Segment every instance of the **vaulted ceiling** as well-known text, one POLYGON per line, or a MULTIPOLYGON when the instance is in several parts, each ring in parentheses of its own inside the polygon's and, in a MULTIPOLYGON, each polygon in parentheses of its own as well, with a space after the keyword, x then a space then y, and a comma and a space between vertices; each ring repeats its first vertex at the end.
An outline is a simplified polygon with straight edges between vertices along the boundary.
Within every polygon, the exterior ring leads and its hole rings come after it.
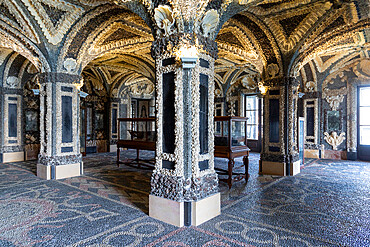
MULTIPOLYGON (((212 8, 223 14, 221 18, 221 25, 216 40, 218 44, 219 56, 215 66, 217 83, 230 84, 245 76, 253 74, 264 80, 280 76, 296 76, 306 64, 314 62, 322 70, 330 69, 345 58, 355 57, 356 53, 369 51, 370 5, 368 0, 351 1, 347 0, 260 0, 232 1, 212 0, 205 2, 206 9, 212 8)), ((143 81, 150 83, 154 82, 154 61, 150 55, 150 50, 153 39, 153 27, 148 26, 151 22, 142 16, 143 8, 135 7, 136 14, 128 10, 128 5, 118 6, 112 2, 124 3, 128 1, 90 0, 0 0, 0 46, 9 48, 23 55, 38 67, 42 64, 60 70, 65 69, 67 60, 76 60, 80 67, 70 68, 90 76, 101 77, 108 95, 121 84, 143 81), (53 57, 53 52, 59 54, 57 58, 53 57)), ((150 5, 182 3, 182 1, 147 1, 129 1, 150 5)), ((96 85, 99 89, 102 85, 96 85)))

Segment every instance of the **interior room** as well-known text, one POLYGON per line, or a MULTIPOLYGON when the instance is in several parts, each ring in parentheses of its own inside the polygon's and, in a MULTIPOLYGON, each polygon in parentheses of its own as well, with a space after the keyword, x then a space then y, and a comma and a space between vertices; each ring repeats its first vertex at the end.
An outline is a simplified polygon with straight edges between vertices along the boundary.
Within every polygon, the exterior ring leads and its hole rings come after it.
POLYGON ((370 4, 368 0, 168 0, 0 0, 0 246, 332 246, 370 246, 370 162, 370 4))

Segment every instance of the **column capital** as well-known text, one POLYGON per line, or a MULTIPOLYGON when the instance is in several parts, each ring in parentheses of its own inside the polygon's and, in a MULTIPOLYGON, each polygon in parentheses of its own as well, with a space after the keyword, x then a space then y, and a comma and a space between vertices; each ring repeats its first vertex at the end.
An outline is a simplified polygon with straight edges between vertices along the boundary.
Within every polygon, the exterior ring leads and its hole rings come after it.
POLYGON ((276 77, 274 78, 268 79, 263 81, 263 85, 268 87, 273 88, 284 86, 299 86, 300 83, 298 79, 294 77, 276 77))
POLYGON ((213 40, 207 37, 201 36, 194 33, 177 33, 164 37, 158 38, 152 43, 151 54, 154 59, 157 59, 163 56, 168 55, 176 56, 177 50, 184 46, 195 46, 200 53, 205 53, 209 55, 215 59, 218 57, 218 52, 217 43, 213 40))
POLYGON ((82 76, 80 75, 76 75, 64 73, 54 72, 46 72, 44 73, 40 73, 39 76, 39 80, 41 84, 46 83, 55 83, 60 82, 68 84, 72 84, 79 83, 82 78, 82 76))

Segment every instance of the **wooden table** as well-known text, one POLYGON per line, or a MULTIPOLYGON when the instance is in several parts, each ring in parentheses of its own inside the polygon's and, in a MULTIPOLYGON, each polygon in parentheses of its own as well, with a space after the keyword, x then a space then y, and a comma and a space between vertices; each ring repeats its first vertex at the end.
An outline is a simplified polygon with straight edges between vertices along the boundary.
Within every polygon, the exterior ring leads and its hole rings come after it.
MULTIPOLYGON (((124 140, 119 138, 117 141, 117 167, 121 164, 138 168, 153 169, 154 167, 154 160, 143 160, 139 158, 140 150, 156 151, 155 132, 151 131, 147 131, 145 132, 141 131, 125 130, 130 133, 131 139, 126 139, 124 140), (124 162, 120 160, 120 156, 121 148, 136 149, 137 151, 137 155, 136 159, 124 162)), ((250 150, 246 145, 246 137, 243 137, 242 143, 245 145, 236 146, 232 142, 233 139, 229 137, 230 142, 223 146, 215 146, 215 151, 214 156, 220 158, 224 158, 228 159, 228 169, 214 168, 221 175, 228 175, 227 179, 220 179, 220 181, 226 181, 230 189, 232 187, 232 183, 243 179, 247 182, 249 178, 248 168, 249 170, 249 154, 250 150), (244 173, 239 173, 233 172, 235 163, 235 158, 243 156, 243 164, 245 171, 244 173)), ((120 126, 120 122, 143 122, 147 123, 146 126, 150 126, 151 121, 154 125, 155 118, 147 118, 143 119, 139 118, 118 118, 119 123, 118 126, 120 126)), ((232 121, 246 122, 247 118, 235 117, 215 117, 215 120, 220 119, 223 121, 230 121, 230 126, 232 121)), ((118 135, 120 138, 120 127, 118 130, 118 135)), ((231 128, 229 128, 229 133, 231 132, 231 128)))

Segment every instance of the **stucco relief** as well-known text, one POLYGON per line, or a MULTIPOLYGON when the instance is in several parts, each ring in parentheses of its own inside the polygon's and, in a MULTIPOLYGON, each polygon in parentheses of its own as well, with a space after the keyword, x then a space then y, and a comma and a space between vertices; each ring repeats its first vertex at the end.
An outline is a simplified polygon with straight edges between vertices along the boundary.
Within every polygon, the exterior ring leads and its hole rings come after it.
POLYGON ((338 136, 337 132, 332 132, 330 135, 326 132, 324 132, 325 137, 324 138, 327 143, 333 147, 333 150, 337 150, 337 148, 345 139, 345 133, 343 132, 339 135, 338 136))
POLYGON ((159 5, 154 11, 154 18, 158 27, 162 32, 157 33, 158 36, 164 35, 162 36, 167 37, 172 34, 175 33, 174 24, 175 24, 175 20, 172 13, 172 8, 166 5, 159 5))
POLYGON ((18 77, 13 76, 9 76, 6 80, 6 82, 5 86, 11 88, 18 88, 19 86, 19 81, 18 77))
POLYGON ((204 37, 208 37, 211 35, 213 36, 215 32, 219 22, 219 15, 216 10, 212 10, 214 9, 207 11, 201 22, 200 27, 201 27, 201 31, 204 37))

